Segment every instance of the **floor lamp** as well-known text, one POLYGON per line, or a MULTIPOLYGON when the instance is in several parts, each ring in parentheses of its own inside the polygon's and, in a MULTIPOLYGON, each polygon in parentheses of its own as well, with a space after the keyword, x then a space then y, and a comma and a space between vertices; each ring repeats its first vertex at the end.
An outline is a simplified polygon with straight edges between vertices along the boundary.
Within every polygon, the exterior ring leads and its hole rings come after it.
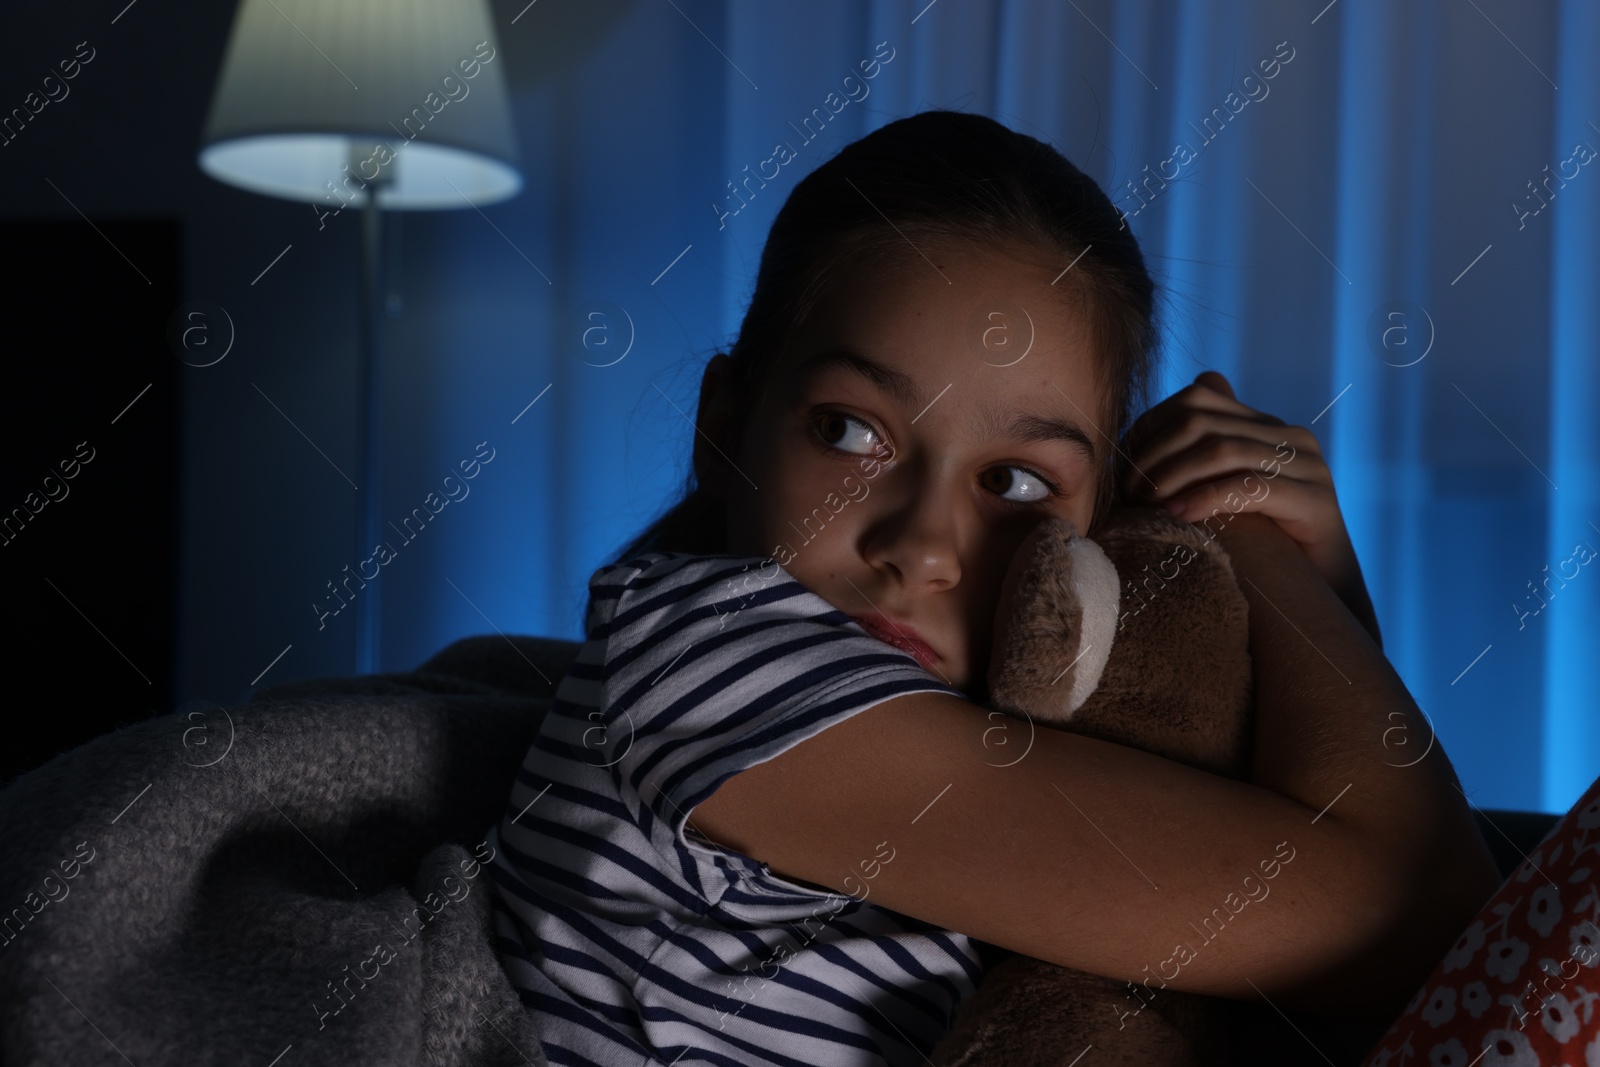
MULTIPOLYGON (((235 16, 199 154, 199 166, 209 176, 250 191, 312 204, 316 233, 347 206, 361 209, 361 248, 359 353, 357 559, 367 559, 380 541, 380 282, 382 210, 447 210, 489 204, 518 194, 522 183, 503 70, 487 0, 242 0, 235 16)), ((377 581, 370 581, 356 600, 356 672, 369 674, 378 667, 380 601, 377 581)))

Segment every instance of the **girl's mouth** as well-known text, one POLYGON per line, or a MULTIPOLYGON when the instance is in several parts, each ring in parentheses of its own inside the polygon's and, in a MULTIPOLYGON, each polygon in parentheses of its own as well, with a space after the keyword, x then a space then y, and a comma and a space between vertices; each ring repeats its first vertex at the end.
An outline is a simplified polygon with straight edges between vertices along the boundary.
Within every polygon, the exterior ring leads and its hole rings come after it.
POLYGON ((932 669, 942 658, 923 640, 909 624, 891 620, 881 614, 850 616, 872 636, 885 643, 909 653, 925 668, 932 669))

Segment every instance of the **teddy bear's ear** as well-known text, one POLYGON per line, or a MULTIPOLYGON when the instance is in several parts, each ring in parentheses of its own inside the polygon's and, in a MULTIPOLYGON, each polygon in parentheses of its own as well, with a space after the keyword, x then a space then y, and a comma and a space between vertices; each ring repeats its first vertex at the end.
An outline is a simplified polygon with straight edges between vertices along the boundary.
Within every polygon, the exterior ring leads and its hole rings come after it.
POLYGON ((1066 575, 1071 595, 1079 610, 1079 647, 1063 681, 1071 682, 1066 708, 1069 714, 1081 707, 1098 685, 1115 638, 1120 600, 1120 579, 1114 566, 1097 542, 1081 536, 1070 539, 1066 544, 1069 567, 1066 575))
POLYGON ((1071 521, 1052 519, 1040 524, 1021 544, 1000 594, 1007 607, 1004 623, 997 632, 997 655, 990 668, 990 697, 995 707, 1064 725, 1098 687, 1117 631, 1121 584, 1115 566, 1097 543, 1081 536, 1071 521))

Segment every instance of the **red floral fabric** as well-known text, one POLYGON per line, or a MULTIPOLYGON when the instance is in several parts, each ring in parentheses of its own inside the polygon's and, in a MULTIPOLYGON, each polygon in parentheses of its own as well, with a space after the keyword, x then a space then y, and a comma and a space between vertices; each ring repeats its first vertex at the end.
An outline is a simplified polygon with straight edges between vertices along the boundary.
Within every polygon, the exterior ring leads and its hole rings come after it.
POLYGON ((1600 1067, 1600 782, 1598 778, 1463 932, 1390 1030, 1368 1055, 1362 1067, 1600 1067))

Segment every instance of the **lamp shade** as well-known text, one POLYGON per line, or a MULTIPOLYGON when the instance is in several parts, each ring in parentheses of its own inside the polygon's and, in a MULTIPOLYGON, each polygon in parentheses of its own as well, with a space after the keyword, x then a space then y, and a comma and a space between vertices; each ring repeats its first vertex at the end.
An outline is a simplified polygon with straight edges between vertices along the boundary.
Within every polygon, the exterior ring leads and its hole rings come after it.
POLYGON ((199 165, 211 177, 265 195, 337 205, 363 205, 368 194, 364 179, 375 179, 379 206, 386 209, 438 209, 490 203, 514 196, 522 186, 500 52, 486 0, 242 0, 233 24, 200 151, 199 165))

